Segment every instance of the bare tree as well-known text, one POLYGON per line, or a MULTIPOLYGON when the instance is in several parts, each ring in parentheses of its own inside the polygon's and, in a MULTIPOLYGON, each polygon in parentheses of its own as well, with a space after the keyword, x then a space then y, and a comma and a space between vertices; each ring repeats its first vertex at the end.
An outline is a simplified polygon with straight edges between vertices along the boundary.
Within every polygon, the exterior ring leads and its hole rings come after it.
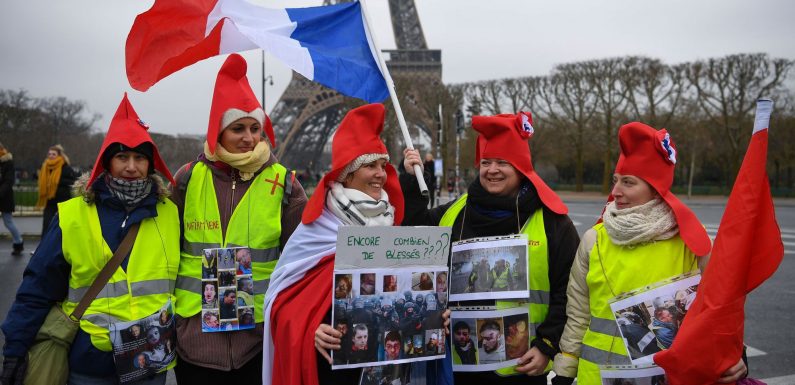
POLYGON ((602 192, 607 195, 611 183, 614 164, 613 158, 616 151, 614 144, 616 140, 619 117, 623 115, 626 104, 626 96, 627 92, 624 81, 627 75, 625 59, 619 58, 610 58, 606 59, 587 61, 580 64, 598 101, 599 109, 598 114, 603 147, 603 165, 602 192))
POLYGON ((770 59, 767 54, 738 54, 715 59, 695 62, 690 65, 687 72, 688 79, 697 92, 697 103, 710 120, 713 134, 722 138, 720 151, 724 156, 724 180, 731 185, 742 161, 742 157, 750 135, 749 127, 753 118, 752 113, 757 99, 763 97, 774 97, 783 93, 782 86, 794 62, 787 59, 770 59))
POLYGON ((552 126, 565 135, 574 151, 575 169, 575 191, 583 191, 584 155, 587 144, 587 133, 599 105, 595 94, 591 90, 591 83, 586 75, 585 70, 580 63, 556 65, 550 78, 531 82, 537 86, 537 93, 539 101, 536 105, 538 110, 549 119, 552 126))

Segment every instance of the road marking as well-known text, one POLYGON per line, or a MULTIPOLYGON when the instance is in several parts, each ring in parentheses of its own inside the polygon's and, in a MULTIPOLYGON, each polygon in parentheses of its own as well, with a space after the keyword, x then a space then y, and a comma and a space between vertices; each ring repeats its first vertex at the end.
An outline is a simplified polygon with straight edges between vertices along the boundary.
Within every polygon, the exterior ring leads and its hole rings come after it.
POLYGON ((790 375, 786 376, 783 376, 771 378, 764 379, 760 380, 768 385, 790 385, 795 384, 795 375, 790 375))
POLYGON ((767 353, 758 349, 754 348, 750 346, 746 346, 746 355, 749 357, 754 357, 766 355, 767 353))

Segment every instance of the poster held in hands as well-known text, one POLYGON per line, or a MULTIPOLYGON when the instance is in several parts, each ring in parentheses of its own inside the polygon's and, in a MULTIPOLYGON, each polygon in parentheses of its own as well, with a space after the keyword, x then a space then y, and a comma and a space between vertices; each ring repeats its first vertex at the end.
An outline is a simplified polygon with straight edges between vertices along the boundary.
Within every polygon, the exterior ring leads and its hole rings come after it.
POLYGON ((332 325, 342 333, 342 349, 332 352, 332 369, 367 367, 389 364, 397 364, 445 358, 444 330, 441 316, 447 302, 447 261, 450 244, 450 229, 446 227, 339 227, 333 282, 332 325))

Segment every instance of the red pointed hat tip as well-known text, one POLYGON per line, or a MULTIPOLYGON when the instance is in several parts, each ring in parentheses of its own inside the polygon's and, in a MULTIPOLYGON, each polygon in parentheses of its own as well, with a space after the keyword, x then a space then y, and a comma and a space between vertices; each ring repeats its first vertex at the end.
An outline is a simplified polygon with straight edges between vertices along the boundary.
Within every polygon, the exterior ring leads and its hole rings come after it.
POLYGON ((247 71, 247 64, 244 58, 238 54, 234 53, 229 55, 227 59, 223 64, 221 72, 225 73, 229 76, 234 79, 241 79, 246 75, 247 71))

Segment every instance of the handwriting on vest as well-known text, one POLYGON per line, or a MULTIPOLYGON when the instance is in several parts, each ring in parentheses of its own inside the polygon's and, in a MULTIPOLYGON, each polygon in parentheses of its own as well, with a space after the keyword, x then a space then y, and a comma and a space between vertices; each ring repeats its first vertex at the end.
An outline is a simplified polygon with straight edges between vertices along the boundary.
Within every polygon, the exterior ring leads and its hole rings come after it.
POLYGON ((220 224, 219 220, 194 220, 196 219, 186 222, 186 226, 187 230, 191 231, 200 230, 198 231, 207 230, 214 230, 220 228, 220 224))

